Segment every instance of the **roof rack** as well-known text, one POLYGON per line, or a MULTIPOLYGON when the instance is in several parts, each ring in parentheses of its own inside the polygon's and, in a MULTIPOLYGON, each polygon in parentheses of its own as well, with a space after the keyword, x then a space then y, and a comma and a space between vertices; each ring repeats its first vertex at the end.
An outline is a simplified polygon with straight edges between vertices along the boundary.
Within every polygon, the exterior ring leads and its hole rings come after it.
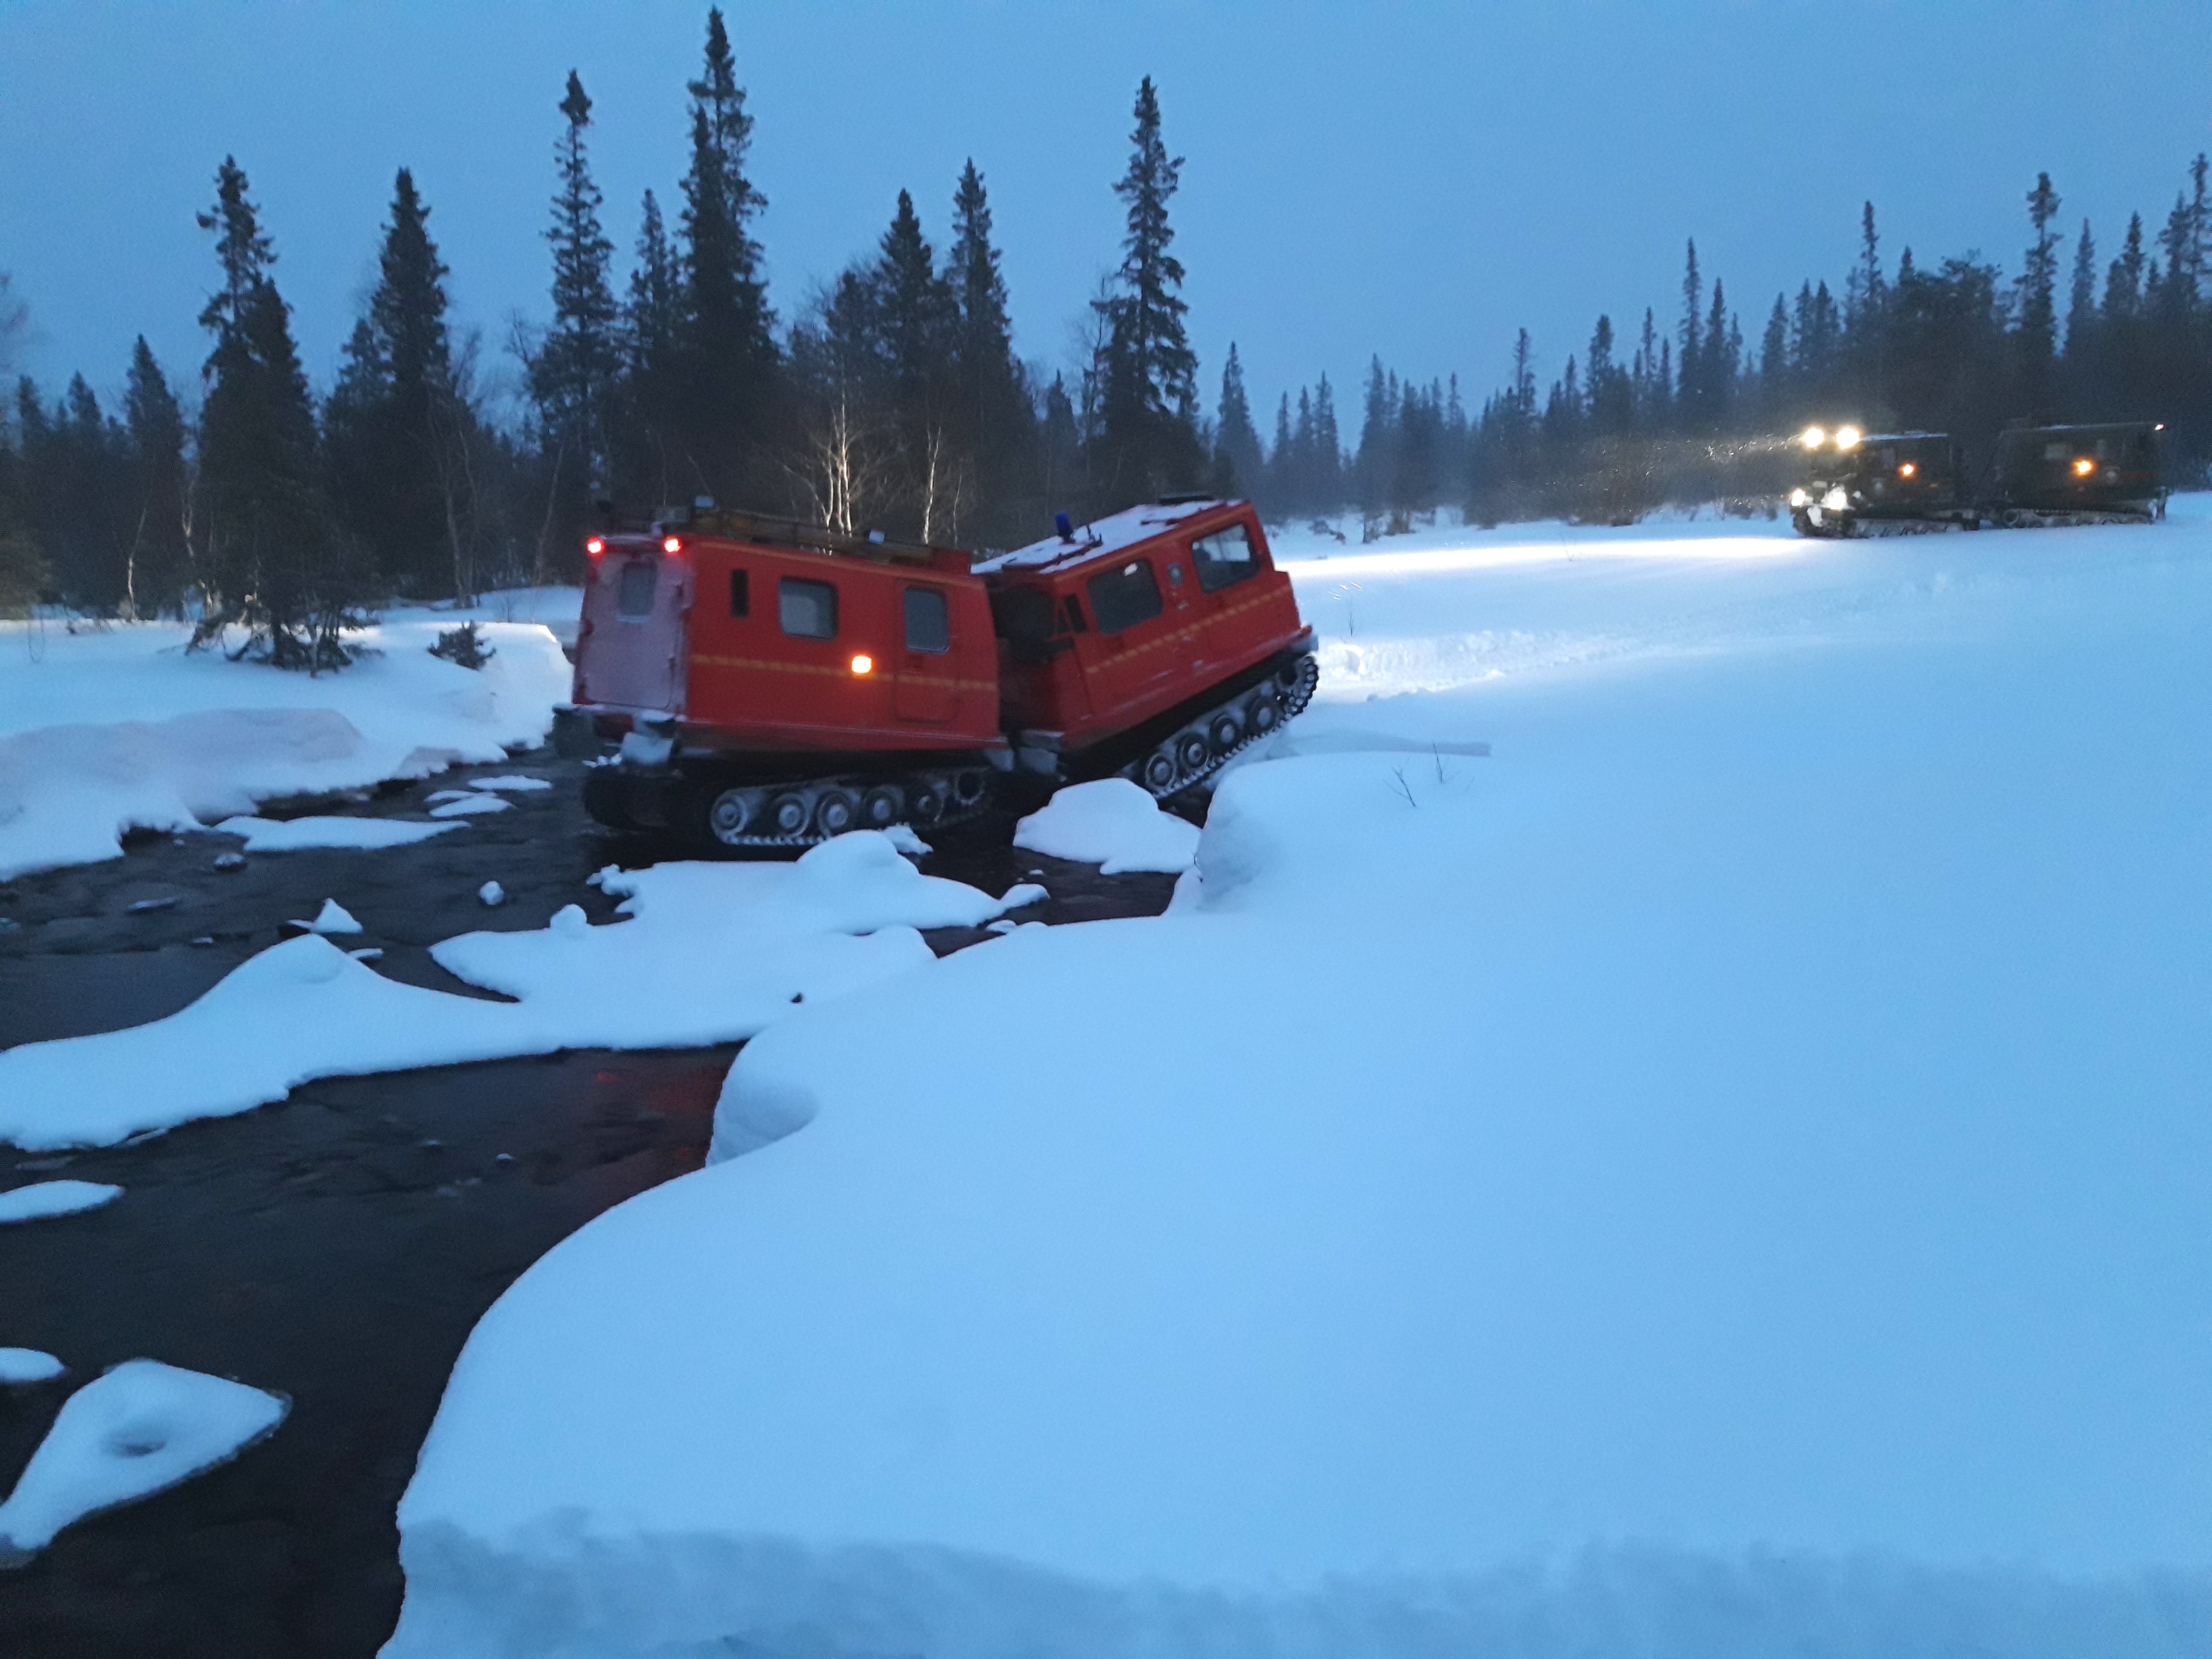
POLYGON ((858 535, 803 520, 719 507, 695 505, 688 507, 659 509, 653 522, 667 530, 683 530, 833 555, 908 564, 932 564, 941 555, 964 553, 960 550, 884 537, 880 532, 858 535))

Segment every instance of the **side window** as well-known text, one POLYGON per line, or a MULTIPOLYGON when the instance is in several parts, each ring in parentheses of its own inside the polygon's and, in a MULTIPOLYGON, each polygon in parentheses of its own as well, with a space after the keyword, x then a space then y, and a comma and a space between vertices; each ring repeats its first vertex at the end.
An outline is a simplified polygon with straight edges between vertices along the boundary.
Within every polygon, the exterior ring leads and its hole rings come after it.
POLYGON ((903 616, 906 648, 915 652, 942 653, 950 650, 949 609, 945 592, 933 587, 911 586, 903 591, 903 616))
POLYGON ((1256 574, 1260 567, 1247 528, 1240 523, 1192 543, 1193 561, 1202 591, 1214 592, 1256 574))
POLYGON ((742 568, 732 568, 730 574, 730 617, 740 619, 747 617, 750 611, 748 572, 742 568))
POLYGON ((625 563, 621 571, 617 597, 617 616, 623 618, 640 619, 649 617, 653 613, 658 575, 657 563, 649 560, 637 560, 625 563))
POLYGON ((1111 635, 1158 616, 1164 608, 1161 592, 1149 562, 1139 558, 1116 569, 1090 578, 1086 585, 1091 611, 1100 633, 1111 635))
POLYGON ((828 582, 797 578, 781 578, 779 582, 779 620, 783 633, 793 636, 819 639, 834 639, 837 631, 837 599, 836 588, 828 582))
POLYGON ((2063 461, 2067 456, 2067 447, 2063 441, 2051 441, 2045 444, 2043 453, 2043 459, 2047 462, 2063 461))

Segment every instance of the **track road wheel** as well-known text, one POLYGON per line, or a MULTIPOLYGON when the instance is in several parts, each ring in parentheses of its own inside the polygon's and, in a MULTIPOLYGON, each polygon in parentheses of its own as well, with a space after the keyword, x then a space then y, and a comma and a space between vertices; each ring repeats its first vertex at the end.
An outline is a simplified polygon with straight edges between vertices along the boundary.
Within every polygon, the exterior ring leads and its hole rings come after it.
POLYGON ((832 789, 823 792, 817 801, 815 816, 815 824, 819 833, 825 837, 841 835, 854 828, 859 809, 854 797, 846 790, 832 789))
POLYGON ((1280 711, 1273 696, 1263 692, 1253 697, 1248 704, 1245 716, 1247 726, 1256 737, 1264 737, 1275 730, 1279 722, 1280 711))
POLYGON ((1195 776, 1206 769, 1211 758, 1211 752, 1206 737, 1195 732, 1183 733, 1176 739, 1175 757, 1181 773, 1187 777, 1195 776))
POLYGON ((763 832, 784 836, 796 836, 806 828, 809 817, 809 804, 805 796, 795 792, 788 792, 775 797, 769 804, 764 815, 763 832))
POLYGON ((736 845, 752 825, 754 801, 747 791, 733 788, 725 790, 713 798, 707 816, 708 828, 715 840, 726 845, 736 845))
POLYGON ((1225 711, 1216 715, 1210 720, 1207 729, 1207 741, 1213 757, 1224 757, 1233 750, 1243 739, 1243 728, 1236 714, 1225 711))
POLYGON ((933 822, 941 815, 943 802, 933 784, 924 782, 915 788, 911 797, 910 815, 915 823, 926 825, 933 822))
POLYGON ((1155 795, 1164 796, 1172 790, 1177 773, 1176 759, 1172 749, 1164 745, 1148 755, 1141 764, 1139 780, 1146 788, 1155 795))
POLYGON ((982 799, 988 786, 988 775, 979 769, 967 769, 956 774, 952 785, 952 793, 955 802, 963 808, 972 807, 982 799))
POLYGON ((868 790, 861 800, 859 817, 861 828, 880 830, 886 829, 901 819, 904 806, 902 794, 895 786, 879 785, 868 790))

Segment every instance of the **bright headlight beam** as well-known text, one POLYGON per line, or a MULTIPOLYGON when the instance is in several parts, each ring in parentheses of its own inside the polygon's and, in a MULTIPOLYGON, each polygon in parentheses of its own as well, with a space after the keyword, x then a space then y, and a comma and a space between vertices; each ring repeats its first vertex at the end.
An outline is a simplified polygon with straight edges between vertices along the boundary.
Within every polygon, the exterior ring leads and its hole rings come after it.
POLYGON ((1822 428, 1815 425, 1808 427, 1801 435, 1800 441, 1808 450, 1818 448, 1826 441, 1826 434, 1822 428))
POLYGON ((1862 434, 1856 428, 1846 426, 1838 428, 1835 435, 1835 441, 1838 449, 1848 449, 1856 446, 1860 441, 1862 434))

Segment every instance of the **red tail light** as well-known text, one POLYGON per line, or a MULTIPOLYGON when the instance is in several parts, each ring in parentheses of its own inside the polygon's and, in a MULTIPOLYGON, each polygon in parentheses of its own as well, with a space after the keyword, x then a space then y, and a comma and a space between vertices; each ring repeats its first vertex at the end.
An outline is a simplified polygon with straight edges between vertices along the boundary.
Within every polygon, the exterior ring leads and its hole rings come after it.
POLYGON ((586 548, 587 554, 595 557, 603 554, 605 549, 605 543, 602 538, 593 537, 587 539, 586 548))
POLYGON ((662 551, 666 554, 673 555, 681 551, 682 544, 680 538, 671 536, 665 538, 662 544, 662 551))

